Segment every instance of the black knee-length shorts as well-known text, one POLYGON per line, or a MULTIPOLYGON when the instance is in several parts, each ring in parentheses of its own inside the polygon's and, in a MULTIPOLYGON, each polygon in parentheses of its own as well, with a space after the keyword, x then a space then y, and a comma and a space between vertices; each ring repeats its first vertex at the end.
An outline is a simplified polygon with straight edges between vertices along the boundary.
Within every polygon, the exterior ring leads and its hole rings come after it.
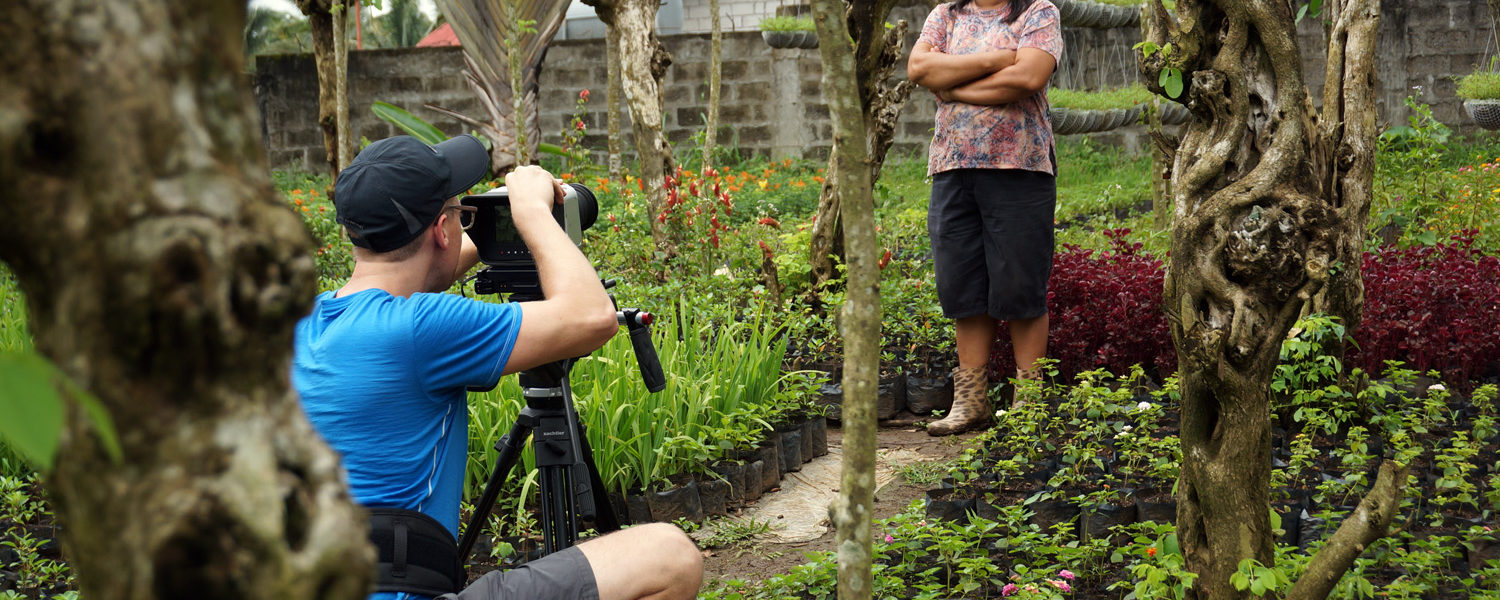
POLYGON ((957 319, 985 314, 999 320, 1025 320, 1047 314, 1046 300, 1054 247, 1053 225, 1056 202, 1055 176, 1043 172, 1009 169, 959 169, 934 174, 927 224, 934 256, 938 295, 945 317, 957 319))

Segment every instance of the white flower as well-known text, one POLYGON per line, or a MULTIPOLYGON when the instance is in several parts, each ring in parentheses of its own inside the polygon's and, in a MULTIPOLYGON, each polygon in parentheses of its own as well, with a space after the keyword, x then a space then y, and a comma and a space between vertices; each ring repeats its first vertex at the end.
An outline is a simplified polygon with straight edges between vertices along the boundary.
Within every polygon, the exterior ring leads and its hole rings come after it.
POLYGON ((1126 425, 1122 427, 1122 432, 1128 432, 1132 430, 1132 426, 1128 425, 1126 425))
POLYGON ((1152 404, 1147 401, 1142 401, 1137 404, 1136 409, 1142 411, 1147 410, 1151 408, 1152 404))
POLYGON ((1439 383, 1440 384, 1435 384, 1431 385, 1428 389, 1430 391, 1446 391, 1446 387, 1439 383))
POLYGON ((1002 409, 1003 410, 997 410, 995 413, 995 418, 998 419, 1002 418, 1003 416, 1007 414, 1007 411, 1002 409))

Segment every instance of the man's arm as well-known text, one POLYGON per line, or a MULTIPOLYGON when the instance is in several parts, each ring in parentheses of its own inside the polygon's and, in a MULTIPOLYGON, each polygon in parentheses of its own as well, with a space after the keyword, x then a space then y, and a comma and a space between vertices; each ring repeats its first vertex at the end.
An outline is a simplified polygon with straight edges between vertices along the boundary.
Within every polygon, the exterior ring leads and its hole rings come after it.
POLYGON ((563 196, 560 185, 547 171, 535 166, 524 166, 506 176, 506 181, 513 218, 518 232, 534 257, 545 300, 521 303, 522 318, 520 331, 504 370, 508 374, 558 360, 585 355, 602 346, 619 328, 615 308, 591 264, 552 217, 551 206, 563 196))
POLYGON ((941 99, 976 105, 996 105, 1012 103, 1040 92, 1045 88, 1056 66, 1056 59, 1047 51, 1036 48, 1021 48, 1017 53, 1014 64, 979 80, 938 92, 941 99))
POLYGON ((1014 50, 997 50, 971 54, 951 55, 935 50, 929 42, 919 42, 914 47, 909 57, 907 68, 908 78, 916 84, 934 91, 946 90, 988 76, 1004 69, 1015 62, 1017 54, 1014 50))

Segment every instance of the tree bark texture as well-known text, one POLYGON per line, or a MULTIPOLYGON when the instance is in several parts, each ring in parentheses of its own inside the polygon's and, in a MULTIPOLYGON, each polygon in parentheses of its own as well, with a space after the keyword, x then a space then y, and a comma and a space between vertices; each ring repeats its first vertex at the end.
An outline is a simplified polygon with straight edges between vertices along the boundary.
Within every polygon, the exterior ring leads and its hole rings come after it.
POLYGON ((641 177, 647 196, 652 235, 658 250, 670 257, 675 255, 675 243, 669 239, 664 224, 655 217, 665 208, 666 193, 665 178, 675 172, 675 166, 670 147, 663 133, 662 102, 660 82, 672 58, 660 42, 655 29, 658 0, 584 0, 585 4, 593 6, 612 36, 617 36, 623 93, 631 109, 632 130, 640 164, 641 177))
POLYGON ((713 155, 716 144, 716 137, 719 118, 722 65, 722 33, 719 0, 710 0, 709 4, 711 29, 711 45, 709 83, 709 96, 702 153, 702 164, 705 169, 714 165, 713 155))
POLYGON ((619 181, 623 178, 623 134, 620 115, 623 92, 619 60, 620 53, 619 42, 619 32, 610 27, 606 33, 607 79, 607 100, 608 164, 610 179, 619 181))
POLYGON ((296 0, 297 7, 308 17, 319 88, 319 101, 318 122, 323 133, 326 160, 329 166, 330 177, 336 177, 342 166, 339 162, 338 112, 335 91, 338 86, 338 71, 335 46, 335 30, 332 10, 333 0, 296 0))
POLYGON ((841 210, 849 249, 847 292, 840 321, 845 345, 843 424, 844 430, 840 496, 831 509, 831 519, 836 529, 839 599, 871 599, 873 592, 872 565, 872 529, 876 435, 876 406, 879 360, 881 309, 872 187, 874 169, 867 144, 866 124, 869 119, 857 90, 856 53, 850 43, 842 0, 816 0, 813 4, 823 68, 822 84, 833 127, 834 142, 828 177, 841 210))
MULTIPOLYGON (((854 57, 859 101, 866 125, 864 137, 871 181, 878 179, 883 162, 894 139, 894 129, 901 111, 915 84, 907 80, 892 80, 895 69, 905 58, 903 43, 908 25, 903 19, 887 30, 885 22, 896 0, 880 0, 873 2, 851 2, 845 0, 847 30, 854 40, 854 57)), ((839 217, 842 212, 832 183, 838 179, 836 160, 831 156, 811 234, 809 257, 814 295, 837 276, 836 262, 844 257, 842 224, 839 217)), ((832 154, 837 155, 839 142, 836 138, 832 154)), ((826 101, 830 91, 825 86, 824 92, 826 101)))
MULTIPOLYGON (((1249 558, 1270 565, 1274 558, 1269 519, 1269 386, 1282 341, 1298 317, 1316 311, 1339 313, 1358 306, 1360 253, 1369 207, 1374 152, 1373 47, 1378 21, 1378 0, 1347 0, 1323 5, 1331 22, 1328 83, 1322 116, 1315 114, 1302 74, 1292 3, 1267 0, 1178 0, 1174 22, 1158 1, 1153 3, 1147 40, 1175 47, 1171 54, 1156 53, 1142 59, 1142 74, 1159 95, 1158 74, 1169 67, 1181 70, 1185 86, 1181 101, 1194 115, 1172 153, 1173 249, 1165 291, 1182 387, 1182 468, 1178 489, 1178 531, 1190 570, 1199 575, 1193 594, 1201 599, 1246 597, 1228 582, 1241 560, 1249 558)), ((1382 507, 1394 505, 1400 486, 1377 486, 1371 494, 1382 507)), ((1314 561, 1322 568, 1347 568, 1348 562, 1314 561)), ((1385 527, 1378 522, 1368 528, 1383 536, 1385 527)))
POLYGON ((26 296, 35 349, 108 408, 124 454, 115 462, 103 451, 89 419, 69 410, 55 469, 44 480, 62 529, 64 551, 86 599, 153 598, 363 598, 370 588, 373 557, 363 512, 350 501, 337 459, 309 426, 288 381, 293 325, 309 309, 316 278, 309 232, 271 187, 239 42, 245 19, 244 4, 150 0, 15 0, 0 7, 0 28, 9 33, 8 51, 0 55, 0 259, 11 266, 26 296))
MULTIPOLYGON (((348 87, 347 75, 348 69, 348 48, 347 29, 349 5, 340 0, 335 0, 333 14, 333 41, 335 72, 335 86, 334 90, 335 106, 336 157, 333 174, 336 178, 338 172, 352 160, 351 151, 352 147, 349 126, 348 87)), ((360 0, 352 0, 357 8, 360 0)))

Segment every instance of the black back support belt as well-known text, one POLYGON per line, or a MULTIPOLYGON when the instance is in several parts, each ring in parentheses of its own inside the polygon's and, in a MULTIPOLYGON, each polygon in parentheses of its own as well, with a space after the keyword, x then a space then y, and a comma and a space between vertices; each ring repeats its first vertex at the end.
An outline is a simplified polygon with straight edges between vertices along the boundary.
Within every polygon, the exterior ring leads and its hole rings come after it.
POLYGON ((432 596, 459 592, 463 588, 464 576, 456 541, 450 532, 432 517, 416 511, 387 508, 370 508, 370 538, 377 550, 378 567, 377 580, 377 592, 404 592, 432 596))

